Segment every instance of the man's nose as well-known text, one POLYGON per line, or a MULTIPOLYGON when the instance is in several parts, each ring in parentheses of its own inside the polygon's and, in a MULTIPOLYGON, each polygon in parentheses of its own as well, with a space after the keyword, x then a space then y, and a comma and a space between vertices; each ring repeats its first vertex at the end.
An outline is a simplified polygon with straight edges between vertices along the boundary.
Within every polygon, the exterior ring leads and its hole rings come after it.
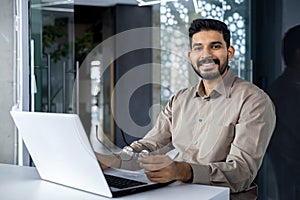
POLYGON ((211 52, 207 49, 203 49, 200 56, 201 59, 209 58, 213 57, 212 56, 211 52))

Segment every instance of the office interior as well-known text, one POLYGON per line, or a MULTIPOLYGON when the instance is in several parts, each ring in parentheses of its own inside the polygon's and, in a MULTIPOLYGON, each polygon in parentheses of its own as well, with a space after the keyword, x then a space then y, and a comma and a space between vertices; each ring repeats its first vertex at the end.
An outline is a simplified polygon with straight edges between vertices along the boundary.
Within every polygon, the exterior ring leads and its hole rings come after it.
MULTIPOLYGON (((68 113, 78 113, 87 133, 91 135, 95 134, 95 126, 102 128, 104 136, 117 146, 122 147, 146 134, 152 127, 158 114, 173 94, 183 88, 196 84, 199 80, 188 62, 187 53, 189 49, 187 28, 194 18, 211 18, 220 19, 226 23, 232 33, 232 43, 236 50, 235 56, 230 65, 236 75, 253 83, 266 91, 275 79, 281 75, 285 67, 281 55, 281 40, 285 32, 293 26, 300 24, 299 1, 295 0, 197 0, 164 0, 158 1, 140 0, 1 0, 0 15, 0 47, 1 51, 0 74, 0 163, 20 165, 31 165, 30 157, 8 112, 14 107, 26 111, 68 113), (123 123, 131 124, 128 129, 123 127, 123 123), (128 85, 126 80, 132 83, 137 85, 128 85), (128 121, 119 120, 128 117, 128 121)), ((259 185, 259 199, 278 199, 278 185, 272 173, 272 165, 266 157, 256 181, 259 185)))

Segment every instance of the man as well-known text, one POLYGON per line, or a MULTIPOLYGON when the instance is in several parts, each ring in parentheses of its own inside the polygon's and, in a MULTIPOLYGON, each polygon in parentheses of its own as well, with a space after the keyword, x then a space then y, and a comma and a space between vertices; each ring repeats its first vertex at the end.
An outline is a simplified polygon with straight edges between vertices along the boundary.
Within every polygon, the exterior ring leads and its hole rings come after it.
POLYGON ((281 76, 276 80, 275 80, 270 89, 270 95, 274 102, 277 112, 276 111, 277 120, 276 127, 268 149, 267 154, 275 171, 275 182, 270 183, 277 186, 280 199, 286 199, 293 200, 300 199, 300 153, 299 155, 300 147, 300 136, 299 132, 300 128, 300 82, 300 25, 298 25, 288 30, 283 39, 282 51, 285 64, 286 64, 286 68, 281 76))
POLYGON ((143 156, 139 158, 140 167, 144 168, 149 179, 156 182, 167 182, 176 180, 185 182, 230 187, 231 191, 231 199, 256 199, 257 193, 257 188, 253 181, 260 166, 275 125, 275 114, 272 102, 264 92, 252 84, 234 76, 233 72, 227 64, 234 57, 234 49, 230 44, 230 33, 225 23, 211 19, 198 19, 193 21, 189 30, 191 50, 187 55, 194 70, 202 79, 198 85, 179 91, 169 102, 158 118, 156 125, 144 138, 131 144, 130 148, 137 152, 144 150, 151 152, 157 151, 171 144, 178 152, 174 159, 164 155, 157 155, 143 156))

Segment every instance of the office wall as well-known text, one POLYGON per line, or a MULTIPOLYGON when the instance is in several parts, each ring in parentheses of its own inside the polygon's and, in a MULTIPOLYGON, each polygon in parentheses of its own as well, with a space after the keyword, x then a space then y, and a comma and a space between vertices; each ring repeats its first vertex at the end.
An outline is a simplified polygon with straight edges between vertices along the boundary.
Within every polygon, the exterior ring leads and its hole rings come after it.
POLYGON ((267 89, 276 78, 282 73, 284 66, 281 55, 281 48, 282 38, 284 34, 288 29, 297 24, 300 24, 300 14, 299 10, 300 4, 300 0, 279 0, 275 1, 271 0, 254 0, 252 3, 252 36, 251 40, 252 44, 253 74, 253 80, 255 84, 264 89, 267 89))
MULTIPOLYGON (((268 89, 274 80, 280 75, 281 75, 284 68, 281 52, 282 45, 282 38, 284 34, 288 29, 297 24, 300 24, 300 14, 299 10, 300 4, 300 0, 279 0, 275 1, 271 0, 254 0, 254 7, 252 15, 253 17, 253 36, 252 40, 253 46, 252 51, 254 59, 254 82, 264 89, 268 89)), ((274 169, 270 162, 269 155, 266 155, 264 162, 260 170, 257 180, 259 187, 259 200, 263 200, 267 199, 274 200, 278 200, 278 191, 274 169)))
POLYGON ((296 25, 299 25, 300 23, 300 14, 299 10, 300 6, 300 1, 298 0, 283 0, 283 9, 282 18, 283 16, 282 25, 282 34, 283 34, 290 28, 296 25))
POLYGON ((251 51, 253 62, 253 81, 256 85, 265 90, 270 87, 271 84, 281 71, 281 54, 280 47, 281 49, 282 15, 283 0, 278 0, 274 2, 273 0, 253 0, 252 3, 251 15, 252 19, 251 30, 252 35, 251 41, 252 51, 251 51))
POLYGON ((0 119, 0 163, 13 163, 14 161, 13 157, 14 153, 14 126, 9 114, 9 110, 11 109, 13 102, 13 44, 13 2, 15 1, 9 0, 1 0, 0 13, 0 62, 0 119))

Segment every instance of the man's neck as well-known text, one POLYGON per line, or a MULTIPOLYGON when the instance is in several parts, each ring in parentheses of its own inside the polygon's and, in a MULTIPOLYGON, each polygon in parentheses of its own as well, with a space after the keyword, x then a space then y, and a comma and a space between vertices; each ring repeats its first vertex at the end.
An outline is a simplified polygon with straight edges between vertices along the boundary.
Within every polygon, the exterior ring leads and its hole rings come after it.
POLYGON ((218 79, 210 80, 203 80, 205 95, 208 96, 209 96, 211 92, 215 87, 218 83, 221 78, 220 76, 218 79))

